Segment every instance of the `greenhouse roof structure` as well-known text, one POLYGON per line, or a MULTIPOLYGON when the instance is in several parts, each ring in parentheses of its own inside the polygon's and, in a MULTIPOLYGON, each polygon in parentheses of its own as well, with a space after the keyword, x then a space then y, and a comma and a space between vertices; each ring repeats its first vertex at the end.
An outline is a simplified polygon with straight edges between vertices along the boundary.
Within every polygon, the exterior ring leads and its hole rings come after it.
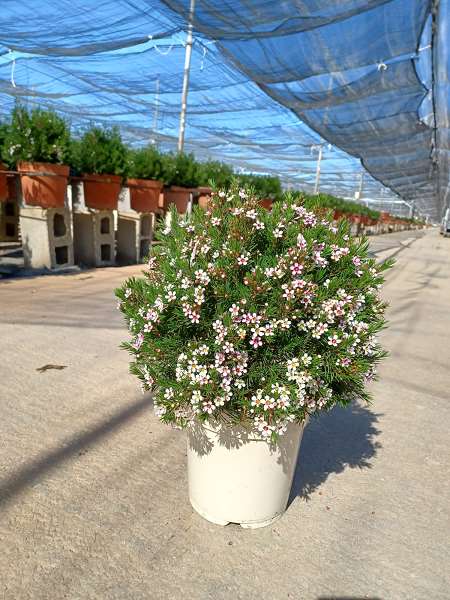
POLYGON ((449 92, 448 30, 450 1, 404 0, 232 0, 44 0, 4 0, 0 18, 0 118, 7 118, 15 101, 52 108, 69 118, 75 130, 81 130, 92 122, 118 125, 132 144, 154 143, 169 150, 177 147, 186 47, 186 30, 192 26, 193 41, 187 109, 185 147, 201 158, 217 158, 249 171, 278 174, 286 185, 312 190, 316 182, 318 154, 321 158, 320 190, 352 198, 358 190, 379 203, 404 201, 437 221, 449 200, 449 92))

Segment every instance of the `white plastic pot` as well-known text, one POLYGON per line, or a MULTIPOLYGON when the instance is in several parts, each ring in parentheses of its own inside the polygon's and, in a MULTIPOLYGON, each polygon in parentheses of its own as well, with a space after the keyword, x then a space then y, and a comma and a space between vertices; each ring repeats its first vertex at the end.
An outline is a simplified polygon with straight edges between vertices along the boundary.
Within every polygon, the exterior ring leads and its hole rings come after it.
POLYGON ((279 437, 275 446, 255 433, 240 426, 229 427, 212 425, 211 423, 192 425, 188 430, 188 465, 189 495, 192 506, 202 517, 216 524, 223 525, 230 523, 237 523, 246 528, 255 528, 270 525, 285 512, 297 462, 300 443, 305 425, 290 423, 287 432, 279 437))

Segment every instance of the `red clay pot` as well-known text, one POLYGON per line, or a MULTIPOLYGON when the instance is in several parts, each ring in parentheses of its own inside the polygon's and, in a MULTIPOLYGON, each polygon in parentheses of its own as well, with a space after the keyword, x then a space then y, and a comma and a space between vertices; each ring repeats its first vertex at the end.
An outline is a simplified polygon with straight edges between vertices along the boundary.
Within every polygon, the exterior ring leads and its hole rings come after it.
POLYGON ((178 213, 182 214, 186 212, 190 196, 193 191, 192 189, 176 186, 172 186, 169 188, 165 188, 162 196, 162 207, 160 202, 160 207, 167 211, 171 204, 175 204, 178 213))
POLYGON ((163 185, 160 181, 153 180, 139 179, 132 178, 127 180, 127 184, 130 190, 130 204, 132 209, 138 212, 154 212, 158 210, 159 206, 159 198, 163 185))
MULTIPOLYGON (((7 177, 6 173, 0 173, 0 202, 5 202, 8 200, 9 196, 7 177)), ((4 164, 0 162, 0 171, 6 171, 7 169, 5 165, 4 164)))
POLYGON ((22 161, 18 163, 18 171, 21 177, 21 184, 24 203, 28 205, 39 206, 43 208, 51 208, 64 207, 66 195, 69 172, 69 166, 36 162, 34 163, 22 161), (32 175, 33 171, 40 174, 32 175))
POLYGON ((270 199, 260 199, 259 202, 260 206, 270 211, 272 208, 272 200, 270 199))
POLYGON ((118 197, 120 192, 122 177, 117 175, 111 175, 83 174, 85 204, 90 208, 101 210, 112 210, 117 209, 118 201, 118 197))
POLYGON ((199 195, 198 196, 198 203, 199 207, 205 210, 208 208, 208 204, 210 200, 212 189, 208 187, 202 187, 198 188, 199 195))

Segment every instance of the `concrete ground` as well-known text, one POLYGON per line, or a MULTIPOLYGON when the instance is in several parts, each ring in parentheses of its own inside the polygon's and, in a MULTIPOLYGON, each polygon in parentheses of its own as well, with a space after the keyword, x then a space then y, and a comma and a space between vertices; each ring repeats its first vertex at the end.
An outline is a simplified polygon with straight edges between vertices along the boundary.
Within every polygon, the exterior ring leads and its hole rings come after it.
POLYGON ((373 385, 374 405, 335 410, 308 425, 304 438, 290 506, 284 517, 271 527, 251 531, 232 525, 222 528, 208 523, 191 510, 187 497, 185 435, 160 424, 152 414, 150 397, 141 395, 136 380, 127 372, 127 355, 117 347, 126 334, 111 291, 126 277, 140 271, 139 267, 101 269, 77 274, 0 281, 0 598, 7 600, 113 599, 234 600, 322 599, 441 600, 450 598, 449 512, 450 332, 450 241, 431 231, 424 234, 392 234, 372 239, 372 249, 381 256, 397 253, 398 265, 389 275, 384 295, 390 300, 390 328, 382 335, 391 355, 382 368, 381 380, 373 385))

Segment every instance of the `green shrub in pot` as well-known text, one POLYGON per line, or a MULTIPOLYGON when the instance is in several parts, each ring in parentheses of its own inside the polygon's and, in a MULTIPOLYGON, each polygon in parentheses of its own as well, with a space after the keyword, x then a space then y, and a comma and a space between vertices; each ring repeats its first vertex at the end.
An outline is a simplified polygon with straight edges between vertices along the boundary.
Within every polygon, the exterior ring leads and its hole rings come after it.
POLYGON ((334 227, 330 214, 324 215, 316 198, 300 201, 288 194, 270 212, 263 210, 251 192, 234 187, 231 191, 214 192, 206 211, 195 208, 189 223, 172 211, 172 228, 159 232, 160 245, 155 247, 145 277, 129 279, 117 293, 132 339, 123 345, 132 355, 131 370, 141 381, 144 389, 152 391, 157 414, 163 422, 181 426, 208 421, 232 424, 239 423, 275 441, 291 421, 303 423, 306 417, 358 399, 366 401, 370 398, 365 383, 375 376, 375 367, 386 354, 375 337, 385 325, 384 315, 385 305, 378 295, 384 271, 393 264, 389 260, 379 265, 368 254, 368 242, 351 238, 345 221, 334 227))
POLYGON ((129 178, 157 180, 164 182, 167 175, 166 160, 164 156, 158 149, 150 145, 143 148, 129 150, 127 158, 127 174, 129 178))
POLYGON ((12 111, 10 124, 2 127, 2 160, 13 169, 21 161, 33 163, 65 164, 69 163, 70 149, 70 132, 69 127, 65 120, 54 112, 37 108, 30 111, 18 104, 12 111))
POLYGON ((167 185, 188 188, 196 188, 200 183, 200 167, 193 154, 178 153, 176 154, 165 154, 163 158, 164 172, 164 180, 167 185))
POLYGON ((77 172, 81 173, 102 175, 105 174, 122 176, 126 176, 127 158, 127 148, 123 142, 118 128, 109 128, 92 127, 78 140, 74 141, 72 145, 72 165, 77 172))

